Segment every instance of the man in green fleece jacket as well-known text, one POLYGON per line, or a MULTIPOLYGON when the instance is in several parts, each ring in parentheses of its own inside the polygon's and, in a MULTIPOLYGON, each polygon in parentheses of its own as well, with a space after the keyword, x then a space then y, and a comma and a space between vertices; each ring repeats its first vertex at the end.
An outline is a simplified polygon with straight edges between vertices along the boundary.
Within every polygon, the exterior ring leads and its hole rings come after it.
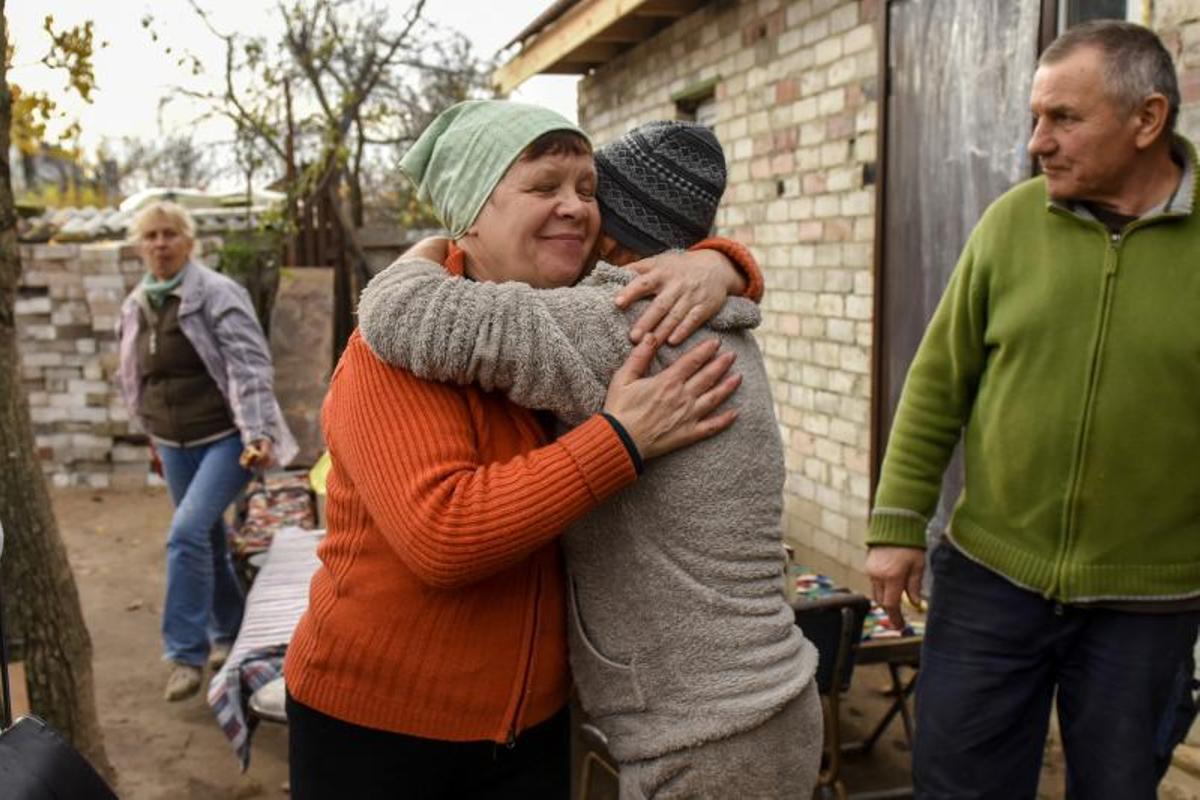
POLYGON ((1194 146, 1173 131, 1181 97, 1170 56, 1154 33, 1131 23, 1104 21, 1069 29, 1043 53, 1030 92, 1035 127, 1028 146, 1043 172, 997 199, 974 229, 909 371, 893 426, 872 514, 867 565, 876 597, 897 620, 903 591, 915 600, 921 586, 926 531, 954 445, 963 438, 967 476, 943 545, 931 555, 934 586, 918 688, 914 778, 918 798, 1034 798, 1052 698, 1056 695, 1071 796, 1081 798, 1154 798, 1156 734, 1169 721, 1177 679, 1195 640, 1200 612, 1200 229, 1194 146))

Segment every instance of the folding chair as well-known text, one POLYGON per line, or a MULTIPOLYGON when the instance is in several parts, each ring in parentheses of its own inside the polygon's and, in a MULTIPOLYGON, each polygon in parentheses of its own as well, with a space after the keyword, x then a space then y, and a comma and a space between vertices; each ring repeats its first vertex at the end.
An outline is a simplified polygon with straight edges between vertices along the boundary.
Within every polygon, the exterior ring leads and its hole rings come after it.
POLYGON ((840 695, 848 689, 855 664, 855 656, 871 601, 864 596, 847 591, 817 598, 800 598, 792 602, 796 622, 805 636, 818 650, 819 658, 816 680, 825 713, 823 762, 815 793, 815 797, 847 799, 847 791, 840 775, 842 744, 840 725, 840 695))
POLYGON ((619 793, 619 768, 607 748, 607 738, 596 726, 583 720, 578 727, 579 744, 582 752, 578 778, 578 800, 617 800, 619 793))

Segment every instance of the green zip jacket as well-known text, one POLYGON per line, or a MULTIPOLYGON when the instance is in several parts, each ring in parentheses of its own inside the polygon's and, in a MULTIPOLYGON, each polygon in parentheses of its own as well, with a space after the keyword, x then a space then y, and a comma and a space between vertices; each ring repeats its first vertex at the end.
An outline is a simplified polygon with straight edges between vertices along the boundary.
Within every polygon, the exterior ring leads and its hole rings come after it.
POLYGON ((927 520, 936 507, 942 475, 961 434, 964 440, 966 481, 950 523, 949 536, 967 555, 1020 585, 1059 601, 1180 599, 1200 594, 1200 229, 1196 148, 1178 136, 1175 150, 1189 163, 1176 198, 1112 235, 1088 213, 1049 201, 1041 177, 1020 184, 993 203, 972 233, 914 359, 897 410, 872 513, 868 544, 924 547, 927 520))

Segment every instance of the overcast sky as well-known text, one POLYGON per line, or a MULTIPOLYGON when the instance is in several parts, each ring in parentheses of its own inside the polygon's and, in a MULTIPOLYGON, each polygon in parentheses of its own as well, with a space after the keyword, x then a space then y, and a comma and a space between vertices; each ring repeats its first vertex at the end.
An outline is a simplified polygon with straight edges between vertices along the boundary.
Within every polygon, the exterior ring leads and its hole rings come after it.
MULTIPOLYGON (((175 64, 175 57, 163 53, 164 44, 183 45, 212 66, 210 80, 219 78, 224 57, 223 45, 197 22, 186 0, 113 0, 99 5, 93 0, 18 0, 7 3, 10 41, 18 47, 10 80, 32 90, 44 90, 61 99, 62 105, 82 122, 84 147, 91 153, 104 138, 116 140, 128 135, 146 139, 187 129, 198 112, 175 101, 159 112, 159 101, 174 84, 194 84, 195 79, 175 64), (41 27, 46 14, 54 14, 56 29, 94 19, 96 42, 107 41, 109 46, 98 51, 94 59, 98 87, 91 105, 80 103, 73 94, 64 91, 65 80, 35 63, 44 53, 48 40, 41 27), (153 14, 161 41, 155 44, 140 22, 147 13, 153 14)), ((479 55, 491 56, 553 2, 542 0, 427 0, 425 18, 465 33, 479 55)), ((236 30, 250 35, 278 31, 277 0, 201 0, 220 31, 236 30)), ((540 76, 527 81, 512 97, 552 107, 572 120, 576 119, 575 78, 567 76, 540 76)), ((215 128, 197 129, 198 139, 224 138, 215 128)), ((410 6, 402 0, 389 0, 399 13, 410 6)))

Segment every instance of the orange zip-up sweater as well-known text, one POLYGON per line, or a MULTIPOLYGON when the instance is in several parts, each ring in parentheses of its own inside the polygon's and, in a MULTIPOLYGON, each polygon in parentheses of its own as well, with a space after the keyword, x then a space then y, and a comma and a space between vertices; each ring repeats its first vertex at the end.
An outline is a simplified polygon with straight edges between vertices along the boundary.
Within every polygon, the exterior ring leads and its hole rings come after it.
MULTIPOLYGON (((550 444, 535 416, 495 392, 421 380, 376 358, 355 331, 335 372, 323 410, 323 425, 333 464, 327 483, 327 535, 318 552, 322 565, 312 579, 309 607, 294 633, 284 668, 290 694, 300 702, 336 718, 363 726, 444 741, 505 740, 551 716, 566 703, 569 681, 565 644, 565 593, 557 537, 567 525, 637 478, 631 457, 611 425, 599 415, 550 444)), ((447 261, 448 270, 461 274, 461 251, 447 261)))

